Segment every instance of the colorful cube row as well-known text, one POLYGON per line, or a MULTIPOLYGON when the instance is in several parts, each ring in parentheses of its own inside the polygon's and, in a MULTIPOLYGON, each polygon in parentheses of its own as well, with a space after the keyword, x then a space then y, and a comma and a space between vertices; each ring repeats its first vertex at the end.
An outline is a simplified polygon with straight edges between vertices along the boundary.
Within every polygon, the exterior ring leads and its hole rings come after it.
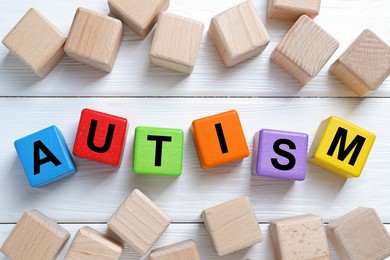
MULTIPOLYGON (((338 255, 343 259, 383 259, 390 256, 390 236, 375 210, 371 208, 358 208, 324 226, 323 220, 320 216, 309 214, 273 220, 270 222, 269 229, 276 259, 287 259, 291 260, 308 259, 330 259, 327 237, 332 242, 338 255)), ((202 214, 204 223, 216 252, 220 257, 253 246, 263 240, 261 229, 250 201, 249 197, 240 197, 204 210, 202 214)), ((107 223, 109 228, 134 250, 141 255, 145 255, 164 232, 170 224, 171 218, 143 193, 136 188, 125 200, 107 223)), ((1 247, 0 251, 13 259, 54 259, 59 253, 71 235, 62 227, 52 220, 36 210, 32 210, 24 213, 1 247)), ((123 244, 89 227, 83 227, 77 233, 64 259, 119 259, 123 251, 123 244)), ((150 254, 150 260, 165 260, 169 259, 186 260, 199 260, 200 256, 194 240, 187 240, 152 250, 150 254)))
MULTIPOLYGON (((46 76, 53 68, 65 52, 73 59, 107 72, 112 71, 123 37, 123 22, 144 39, 157 22, 157 26, 150 50, 150 61, 157 65, 188 74, 192 73, 195 65, 203 32, 204 25, 200 22, 165 12, 169 5, 169 0, 155 0, 151 1, 139 0, 132 1, 118 0, 109 0, 108 4, 111 12, 117 19, 82 8, 77 9, 69 34, 67 38, 34 9, 30 9, 20 21, 3 40, 4 45, 40 77, 46 76)), ((280 0, 268 0, 268 17, 296 21, 272 53, 270 58, 278 64, 302 84, 305 84, 317 74, 337 49, 340 43, 312 20, 319 12, 320 0, 306 1, 280 0)), ((247 0, 215 16, 211 20, 208 33, 225 65, 231 67, 261 53, 271 40, 252 1, 247 0)), ((330 68, 331 72, 361 97, 377 89, 390 73, 390 47, 370 30, 365 30, 330 68)))
MULTIPOLYGON (((307 151, 308 143, 308 134, 302 133, 267 129, 263 129, 256 133, 254 140, 252 171, 253 175, 275 178, 301 181, 305 179, 306 173, 306 160, 345 178, 359 177, 375 140, 374 134, 340 118, 333 116, 321 123, 308 155, 307 151)), ((232 110, 192 121, 191 130, 201 166, 207 169, 242 159, 249 156, 249 151, 238 113, 232 110)), ((72 174, 76 169, 63 137, 57 127, 52 126, 15 141, 15 147, 31 186, 38 187, 55 181, 72 174)), ((115 166, 119 166, 123 152, 127 129, 127 119, 89 109, 84 109, 81 114, 72 154, 79 157, 104 163, 115 166)), ((179 176, 182 172, 184 132, 180 129, 149 127, 140 126, 135 128, 135 134, 133 160, 133 170, 135 174, 179 176)))

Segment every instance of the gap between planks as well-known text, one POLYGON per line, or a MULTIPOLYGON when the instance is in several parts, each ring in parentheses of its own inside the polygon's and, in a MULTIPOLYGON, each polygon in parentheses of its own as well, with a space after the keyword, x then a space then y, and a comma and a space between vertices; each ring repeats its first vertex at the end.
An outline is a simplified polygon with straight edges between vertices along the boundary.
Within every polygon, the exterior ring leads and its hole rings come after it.
MULTIPOLYGON (((64 225, 84 225, 88 224, 93 225, 105 225, 108 223, 106 222, 91 222, 85 221, 87 222, 57 222, 57 224, 64 225)), ((171 224, 176 225, 189 225, 187 224, 194 225, 201 225, 205 223, 203 222, 199 222, 193 221, 187 222, 183 221, 185 222, 171 222, 171 224)), ((0 225, 15 225, 18 223, 14 222, 2 222, 0 225)), ((269 222, 263 222, 259 221, 261 222, 256 222, 260 225, 268 225, 271 223, 269 222)), ((390 221, 389 223, 384 222, 383 224, 386 225, 390 225, 390 221)), ((324 222, 325 225, 329 224, 329 222, 324 222)))
POLYGON ((390 99, 390 97, 371 96, 361 97, 350 97, 336 96, 338 97, 330 96, 0 96, 0 98, 11 99, 35 99, 54 99, 58 98, 69 99, 230 99, 228 98, 235 99, 347 99, 352 100, 375 99, 390 99))

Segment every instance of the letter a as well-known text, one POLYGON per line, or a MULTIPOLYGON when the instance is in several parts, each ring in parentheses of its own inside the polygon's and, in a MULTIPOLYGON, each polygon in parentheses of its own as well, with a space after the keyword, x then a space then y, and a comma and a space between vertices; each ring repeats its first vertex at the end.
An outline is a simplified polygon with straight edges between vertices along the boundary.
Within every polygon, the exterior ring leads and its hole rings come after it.
POLYGON ((40 173, 40 166, 46 163, 51 162, 56 166, 60 165, 62 164, 56 156, 39 140, 33 143, 34 153, 34 175, 36 175, 40 173), (47 156, 44 158, 40 159, 40 151, 41 151, 47 156))

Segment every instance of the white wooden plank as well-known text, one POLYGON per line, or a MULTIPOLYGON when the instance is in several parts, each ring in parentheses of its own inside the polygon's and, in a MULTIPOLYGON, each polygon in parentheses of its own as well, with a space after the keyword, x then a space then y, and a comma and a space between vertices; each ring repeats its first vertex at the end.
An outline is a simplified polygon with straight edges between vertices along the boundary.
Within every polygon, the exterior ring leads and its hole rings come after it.
MULTIPOLYGON (((333 76, 328 74, 329 67, 364 29, 370 28, 390 45, 390 27, 385 25, 390 23, 388 12, 390 8, 390 2, 386 0, 375 0, 344 1, 334 0, 322 1, 320 13, 315 20, 340 42, 340 47, 318 75, 303 88, 289 75, 274 63, 269 60, 270 54, 293 23, 266 19, 267 0, 253 0, 271 37, 271 42, 264 52, 259 56, 229 69, 225 68, 205 30, 202 40, 197 63, 193 74, 187 77, 149 63, 149 50, 153 32, 143 42, 127 28, 114 70, 110 75, 80 64, 65 57, 47 78, 40 80, 25 68, 4 46, 0 46, 0 77, 1 81, 0 96, 117 96, 202 96, 206 95, 219 96, 356 96, 352 92, 333 76)), ((12 0, 3 0, 0 12, 0 38, 4 37, 26 11, 31 7, 35 7, 64 33, 68 33, 76 7, 82 6, 105 14, 109 13, 107 2, 103 0, 63 1, 51 0, 18 0, 17 4, 12 0)), ((242 1, 240 0, 200 0, 196 1, 176 0, 171 2, 168 11, 177 14, 202 21, 207 29, 212 16, 242 1)), ((370 95, 390 97, 390 79, 388 78, 379 89, 370 95)))
MULTIPOLYGON (((193 239, 196 243, 202 259, 223 259, 227 260, 250 259, 274 259, 274 255, 268 225, 264 224, 260 225, 263 235, 264 241, 251 247, 228 255, 223 257, 220 257, 216 254, 203 224, 171 224, 166 231, 153 247, 152 249, 189 239, 193 239)), ((62 251, 58 258, 59 259, 63 259, 77 230, 82 227, 87 225, 97 230, 116 238, 116 237, 111 231, 107 230, 107 226, 104 224, 62 224, 62 226, 70 232, 72 236, 62 251)), ((142 258, 134 251, 126 245, 124 253, 122 255, 121 259, 147 259, 147 254, 142 258)), ((0 244, 2 244, 14 226, 14 224, 4 224, 0 226, 0 244)), ((328 241, 330 248, 330 253, 331 259, 337 260, 339 259, 331 243, 328 241)), ((8 259, 1 254, 0 253, 0 259, 8 259)), ((390 225, 386 225, 387 230, 390 232, 390 225)))
POLYGON ((375 207, 385 223, 390 223, 390 179, 387 172, 390 167, 390 124, 386 124, 386 115, 390 114, 390 103, 388 98, 352 99, 326 98, 232 98, 228 99, 216 98, 68 98, 64 99, 50 98, 0 98, 1 138, 0 163, 0 188, 1 208, 0 223, 11 223, 16 221, 24 210, 35 208, 44 212, 60 221, 67 222, 107 221, 126 196, 135 188, 139 188, 149 196, 178 222, 201 221, 200 214, 203 209, 245 194, 251 198, 259 221, 268 221, 275 218, 307 213, 322 215, 327 222, 359 206, 375 207), (309 134, 311 142, 320 122, 331 115, 337 115, 375 133, 378 136, 361 178, 345 180, 308 163, 307 178, 304 182, 289 183, 285 181, 255 178, 250 175, 251 156, 242 161, 206 171, 201 170, 189 130, 192 120, 235 108, 240 116, 249 147, 252 149, 252 140, 256 131, 266 128, 304 132, 309 134), (79 171, 73 176, 42 188, 34 189, 29 187, 13 146, 14 140, 53 124, 57 125, 63 133, 68 145, 72 149, 81 110, 86 107, 125 117, 129 120, 129 129, 122 164, 117 168, 78 158, 74 158, 79 171), (137 176, 132 173, 132 157, 134 128, 139 125, 181 128, 185 133, 183 174, 179 178, 144 176, 137 176))

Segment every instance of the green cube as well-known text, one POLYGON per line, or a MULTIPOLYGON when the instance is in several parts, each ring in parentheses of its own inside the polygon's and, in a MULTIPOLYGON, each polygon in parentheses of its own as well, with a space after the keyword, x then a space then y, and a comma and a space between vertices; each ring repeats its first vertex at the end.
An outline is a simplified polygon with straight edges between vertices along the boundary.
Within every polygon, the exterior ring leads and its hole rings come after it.
POLYGON ((183 131, 180 129, 166 128, 144 127, 140 126, 135 129, 134 151, 133 170, 135 174, 163 175, 176 176, 180 176, 182 171, 183 149, 183 131))

